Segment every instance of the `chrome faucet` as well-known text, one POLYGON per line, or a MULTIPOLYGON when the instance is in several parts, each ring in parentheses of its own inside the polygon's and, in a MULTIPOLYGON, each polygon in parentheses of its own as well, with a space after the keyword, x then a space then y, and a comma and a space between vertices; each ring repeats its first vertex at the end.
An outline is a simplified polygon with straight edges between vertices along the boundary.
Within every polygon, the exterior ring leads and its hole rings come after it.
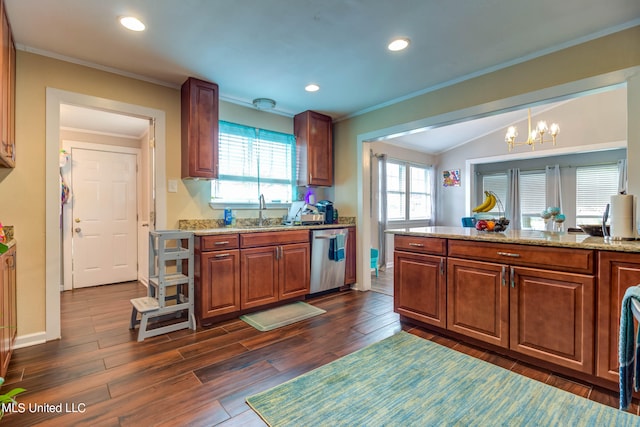
POLYGON ((264 196, 263 194, 260 194, 259 199, 259 226, 264 226, 263 211, 267 209, 265 201, 264 196))

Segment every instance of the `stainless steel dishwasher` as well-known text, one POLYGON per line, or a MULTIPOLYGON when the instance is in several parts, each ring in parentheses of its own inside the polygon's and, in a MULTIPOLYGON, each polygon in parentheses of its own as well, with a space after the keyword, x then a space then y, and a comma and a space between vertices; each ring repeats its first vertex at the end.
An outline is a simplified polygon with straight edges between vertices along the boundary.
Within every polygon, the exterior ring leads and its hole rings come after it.
POLYGON ((344 285, 346 248, 347 242, 348 231, 345 227, 344 229, 329 229, 315 230, 312 232, 311 253, 310 292, 312 294, 321 292, 340 287, 344 285))

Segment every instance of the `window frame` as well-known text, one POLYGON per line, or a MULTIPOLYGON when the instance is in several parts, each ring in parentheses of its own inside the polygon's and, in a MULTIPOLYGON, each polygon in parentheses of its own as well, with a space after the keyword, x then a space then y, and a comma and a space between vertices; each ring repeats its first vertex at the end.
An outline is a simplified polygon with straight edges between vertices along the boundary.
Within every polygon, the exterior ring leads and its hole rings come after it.
POLYGON ((433 205, 434 201, 433 180, 433 166, 397 159, 387 159, 387 177, 384 178, 388 180, 388 169, 390 163, 404 168, 404 187, 401 191, 391 190, 387 187, 387 222, 390 224, 405 224, 432 223, 433 219, 433 205), (427 218, 411 219, 411 200, 412 194, 426 194, 429 206, 427 218), (404 219, 389 219, 389 193, 404 195, 404 219), (416 168, 423 169, 427 175, 426 193, 416 192, 412 187, 411 168, 416 168))

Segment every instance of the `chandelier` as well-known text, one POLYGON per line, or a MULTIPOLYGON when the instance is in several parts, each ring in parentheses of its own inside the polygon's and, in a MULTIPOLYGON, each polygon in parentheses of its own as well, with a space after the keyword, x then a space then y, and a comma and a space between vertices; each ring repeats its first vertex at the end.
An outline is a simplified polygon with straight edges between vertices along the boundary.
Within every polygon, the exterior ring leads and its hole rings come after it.
POLYGON ((539 121, 533 130, 531 126, 531 109, 528 109, 528 136, 526 141, 516 142, 516 138, 518 134, 516 127, 513 126, 509 127, 505 136, 505 140, 508 146, 510 152, 514 146, 525 145, 529 145, 532 151, 535 150, 535 144, 537 143, 541 144, 545 142, 552 142, 555 147, 556 141, 556 137, 560 130, 558 124, 554 123, 548 128, 546 121, 539 121), (551 138, 546 138, 547 133, 551 138))

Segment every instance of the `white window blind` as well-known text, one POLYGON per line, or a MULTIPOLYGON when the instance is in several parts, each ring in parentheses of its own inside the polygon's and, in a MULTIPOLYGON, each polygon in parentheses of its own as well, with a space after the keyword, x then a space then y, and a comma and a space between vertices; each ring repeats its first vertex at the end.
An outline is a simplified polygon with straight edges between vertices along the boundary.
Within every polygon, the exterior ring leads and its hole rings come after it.
POLYGON ((545 209, 546 191, 546 178, 545 171, 538 172, 534 172, 522 173, 520 176, 520 186, 519 190, 520 196, 520 203, 521 213, 524 215, 535 215, 539 216, 545 209))
POLYGON ((545 171, 535 171, 531 172, 521 173, 520 178, 520 186, 519 190, 520 198, 521 223, 522 229, 528 229, 543 230, 545 226, 544 221, 540 215, 546 208, 546 176, 545 171))
POLYGON ((618 188, 618 167, 616 163, 609 164, 576 167, 576 224, 585 224, 597 222, 602 218, 606 206, 610 201, 610 196, 617 194, 618 188))
POLYGON ((219 179, 212 181, 212 202, 216 203, 257 204, 259 195, 264 194, 266 201, 270 203, 291 203, 294 192, 295 160, 295 139, 292 135, 244 126, 228 122, 220 121, 219 126, 219 179))
MULTIPOLYGON (((483 191, 491 191, 495 193, 503 205, 506 204, 508 188, 508 178, 506 173, 498 173, 494 174, 483 175, 482 180, 482 187, 483 191)), ((501 208, 497 202, 491 213, 504 215, 504 211, 500 211, 501 208)), ((478 201, 479 204, 484 198, 484 193, 478 201)))

